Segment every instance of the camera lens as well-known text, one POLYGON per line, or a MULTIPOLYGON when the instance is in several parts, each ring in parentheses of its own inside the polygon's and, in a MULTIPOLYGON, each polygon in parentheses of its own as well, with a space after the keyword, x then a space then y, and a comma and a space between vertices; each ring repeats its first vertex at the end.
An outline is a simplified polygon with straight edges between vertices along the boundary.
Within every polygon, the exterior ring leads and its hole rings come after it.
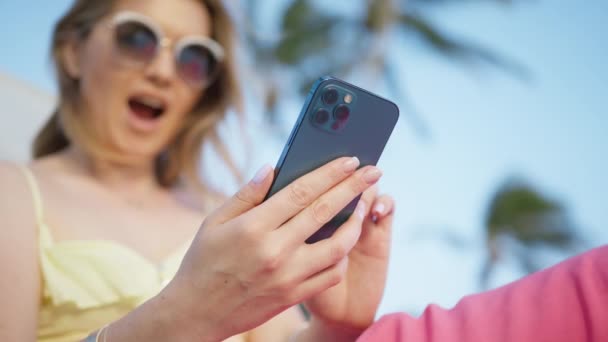
POLYGON ((322 108, 318 109, 314 116, 314 122, 321 125, 326 123, 329 119, 330 115, 328 111, 322 108))
POLYGON ((333 88, 329 88, 323 93, 322 98, 323 102, 327 104, 328 105, 332 105, 336 103, 338 99, 339 95, 339 94, 337 90, 333 88))
POLYGON ((345 105, 340 105, 336 107, 334 111, 334 115, 335 119, 341 122, 342 122, 346 121, 349 117, 350 113, 350 109, 345 105))

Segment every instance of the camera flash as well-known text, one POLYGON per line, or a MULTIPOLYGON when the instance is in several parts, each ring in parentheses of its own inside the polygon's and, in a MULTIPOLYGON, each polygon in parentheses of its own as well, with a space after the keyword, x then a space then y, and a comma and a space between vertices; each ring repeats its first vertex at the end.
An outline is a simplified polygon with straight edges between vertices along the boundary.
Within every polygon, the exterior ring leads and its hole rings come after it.
POLYGON ((352 99, 352 95, 348 94, 347 93, 344 97, 344 102, 348 104, 351 103, 353 98, 352 99))

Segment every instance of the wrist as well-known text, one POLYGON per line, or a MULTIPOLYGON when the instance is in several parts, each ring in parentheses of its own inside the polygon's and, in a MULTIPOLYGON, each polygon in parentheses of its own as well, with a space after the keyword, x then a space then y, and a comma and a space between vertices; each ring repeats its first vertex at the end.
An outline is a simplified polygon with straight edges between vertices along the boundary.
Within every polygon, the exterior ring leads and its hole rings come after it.
POLYGON ((207 339, 201 339, 196 330, 204 323, 194 324, 185 319, 188 315, 180 309, 180 304, 181 300, 171 291, 162 291, 157 295, 151 298, 136 308, 124 317, 112 323, 105 332, 107 340, 112 341, 174 341, 178 342, 195 341, 207 341, 207 339))
POLYGON ((222 340, 221 333, 213 322, 213 318, 199 301, 195 302, 191 296, 188 296, 189 291, 181 288, 173 283, 171 283, 156 296, 150 300, 150 305, 153 307, 153 311, 162 312, 159 323, 165 331, 170 332, 169 340, 174 341, 215 341, 222 340))

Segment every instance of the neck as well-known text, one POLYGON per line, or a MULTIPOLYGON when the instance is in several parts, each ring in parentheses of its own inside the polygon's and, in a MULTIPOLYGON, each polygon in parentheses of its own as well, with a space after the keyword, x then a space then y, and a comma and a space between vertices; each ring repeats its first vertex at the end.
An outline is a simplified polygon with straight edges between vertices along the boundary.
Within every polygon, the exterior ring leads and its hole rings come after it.
POLYGON ((75 147, 70 147, 66 152, 67 156, 76 163, 87 175, 91 176, 110 189, 127 191, 133 193, 147 193, 161 188, 156 179, 154 167, 154 159, 146 160, 140 160, 136 163, 128 164, 96 159, 85 153, 81 150, 75 147))

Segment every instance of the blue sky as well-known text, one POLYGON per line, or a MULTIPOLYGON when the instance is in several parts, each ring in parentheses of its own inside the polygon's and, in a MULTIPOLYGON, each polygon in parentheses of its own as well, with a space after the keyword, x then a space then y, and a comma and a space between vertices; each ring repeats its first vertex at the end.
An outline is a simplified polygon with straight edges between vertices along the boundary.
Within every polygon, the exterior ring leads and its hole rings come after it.
MULTIPOLYGON (((387 292, 380 311, 419 310, 429 303, 451 306, 461 297, 476 289, 476 278, 483 255, 481 235, 484 210, 493 190, 509 175, 518 175, 528 180, 541 190, 563 202, 593 246, 608 242, 608 178, 608 117, 606 107, 608 88, 608 45, 604 42, 608 29, 608 1, 588 0, 584 2, 546 1, 521 1, 512 6, 490 5, 472 1, 467 5, 439 6, 430 15, 444 29, 488 46, 526 65, 531 71, 531 81, 523 82, 491 68, 472 69, 448 62, 412 45, 394 48, 392 57, 402 61, 402 74, 415 107, 431 129, 431 140, 416 138, 405 120, 400 121, 380 163, 386 173, 380 185, 397 199, 398 208, 387 292), (416 237, 434 229, 446 229, 472 242, 465 251, 452 248, 435 239, 420 239, 416 237)), ((0 38, 7 44, 0 55, 0 69, 50 92, 54 91, 47 52, 51 25, 67 6, 69 1, 38 1, 33 2, 0 1, 0 38)), ((521 276, 511 261, 507 259, 492 282, 497 285, 521 276)), ((268 144, 256 156, 254 163, 275 162, 281 148, 281 144, 268 144)), ((264 137, 253 135, 260 145, 264 137)), ((386 90, 380 87, 374 91, 382 93, 386 90)), ((293 116, 297 115, 298 108, 293 107, 293 116)))

